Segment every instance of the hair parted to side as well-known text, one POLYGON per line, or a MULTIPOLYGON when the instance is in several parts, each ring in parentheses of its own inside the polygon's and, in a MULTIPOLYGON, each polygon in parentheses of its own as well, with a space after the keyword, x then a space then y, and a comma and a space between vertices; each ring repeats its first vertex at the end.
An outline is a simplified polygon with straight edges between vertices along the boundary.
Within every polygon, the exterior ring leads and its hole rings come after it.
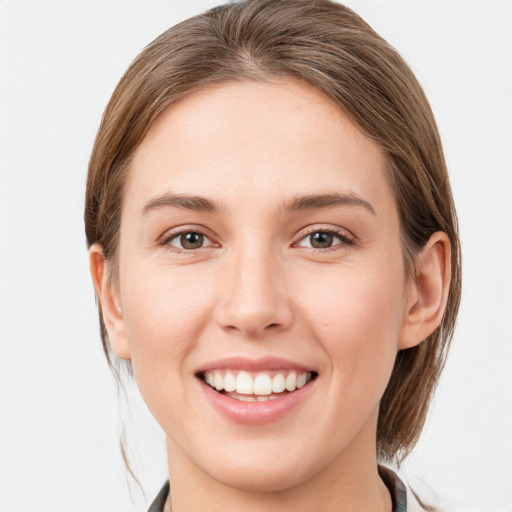
MULTIPOLYGON (((175 102, 194 91, 213 85, 242 80, 269 81, 290 78, 300 79, 314 86, 336 102, 354 124, 387 152, 389 177, 399 210, 405 266, 410 276, 414 277, 414 257, 435 231, 447 232, 451 245, 451 281, 446 309, 441 326, 420 345, 398 352, 390 381, 381 401, 377 435, 378 454, 381 459, 399 463, 417 442, 424 424, 429 404, 441 372, 454 329, 461 293, 460 250, 456 215, 441 144, 434 117, 421 86, 399 54, 353 11, 329 0, 247 0, 220 6, 172 27, 147 46, 131 65, 119 83, 105 111, 90 160, 85 205, 85 226, 88 245, 101 243, 108 265, 109 277, 115 286, 117 277, 117 255, 124 184, 134 152, 157 117, 175 102)), ((119 380, 119 361, 110 351, 107 334, 100 311, 101 336, 109 364, 119 380)))

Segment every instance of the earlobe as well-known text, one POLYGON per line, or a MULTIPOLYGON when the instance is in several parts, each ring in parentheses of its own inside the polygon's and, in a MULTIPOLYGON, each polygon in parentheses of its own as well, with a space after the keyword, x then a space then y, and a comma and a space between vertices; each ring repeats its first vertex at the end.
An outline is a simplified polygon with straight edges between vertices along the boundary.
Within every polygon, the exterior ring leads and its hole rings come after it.
POLYGON ((89 250, 89 262, 91 275, 101 309, 104 323, 107 330, 110 344, 115 354, 122 359, 130 359, 131 356, 127 340, 124 319, 122 310, 118 295, 107 275, 107 265, 102 248, 99 244, 93 244, 89 250))
POLYGON ((410 348, 417 345, 427 338, 441 323, 446 305, 451 276, 451 248, 448 236, 443 232, 435 232, 424 247, 418 254, 415 260, 416 278, 411 280, 407 302, 403 327, 399 342, 399 350, 410 348))

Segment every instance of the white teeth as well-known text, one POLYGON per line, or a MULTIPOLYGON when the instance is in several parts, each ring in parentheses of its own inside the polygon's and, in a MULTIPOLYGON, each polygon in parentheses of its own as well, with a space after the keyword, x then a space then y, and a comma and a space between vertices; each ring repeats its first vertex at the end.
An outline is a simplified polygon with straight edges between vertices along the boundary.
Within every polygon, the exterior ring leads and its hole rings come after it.
POLYGON ((297 376, 296 372, 292 371, 288 375, 285 382, 285 386, 288 391, 294 391, 296 388, 297 380, 297 376))
POLYGON ((259 374, 254 381, 254 386, 253 393, 257 395, 270 395, 272 392, 272 379, 268 375, 264 374, 259 374))
POLYGON ((236 381, 236 392, 240 394, 244 394, 253 395, 253 381, 251 377, 247 372, 241 371, 238 375, 236 381))
POLYGON ((227 372, 224 377, 224 390, 227 392, 232 392, 236 390, 236 378, 231 372, 227 372))
POLYGON ((236 399, 240 401, 252 402, 257 401, 258 397, 249 394, 247 395, 238 395, 236 399))
POLYGON ((214 386, 217 390, 221 390, 224 389, 224 380, 223 376, 219 373, 215 373, 214 378, 214 386))
POLYGON ((280 397, 276 396, 277 395, 269 395, 267 396, 257 396, 256 399, 258 401, 267 401, 274 400, 280 397))
POLYGON ((307 373, 303 372, 298 376, 297 381, 297 387, 298 389, 301 388, 306 384, 307 380, 307 373))
POLYGON ((207 384, 218 391, 224 390, 227 393, 231 393, 236 392, 237 396, 232 398, 249 401, 257 400, 262 401, 276 399, 280 393, 287 391, 292 392, 305 386, 311 379, 311 373, 291 371, 271 372, 272 378, 268 373, 262 372, 255 375, 245 371, 236 371, 213 370, 204 372, 204 379, 207 384))
POLYGON ((280 393, 284 391, 286 389, 285 380, 284 376, 280 373, 279 373, 274 376, 274 377, 272 381, 272 392, 275 393, 280 393))

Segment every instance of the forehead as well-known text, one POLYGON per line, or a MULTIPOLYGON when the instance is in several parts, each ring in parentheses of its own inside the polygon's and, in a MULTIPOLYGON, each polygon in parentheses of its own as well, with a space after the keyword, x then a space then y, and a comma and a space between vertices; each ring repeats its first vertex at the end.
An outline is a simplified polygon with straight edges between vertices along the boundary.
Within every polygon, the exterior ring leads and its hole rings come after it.
POLYGON ((124 205, 141 209, 149 197, 173 191, 216 198, 220 202, 227 204, 243 195, 246 201, 280 200, 285 202, 290 196, 311 193, 328 193, 334 190, 364 195, 378 203, 379 196, 386 195, 388 202, 392 195, 386 179, 386 156, 376 143, 367 137, 350 121, 337 104, 314 87, 294 80, 279 82, 237 82, 212 87, 193 93, 172 106, 159 117, 135 152, 125 190, 124 205))

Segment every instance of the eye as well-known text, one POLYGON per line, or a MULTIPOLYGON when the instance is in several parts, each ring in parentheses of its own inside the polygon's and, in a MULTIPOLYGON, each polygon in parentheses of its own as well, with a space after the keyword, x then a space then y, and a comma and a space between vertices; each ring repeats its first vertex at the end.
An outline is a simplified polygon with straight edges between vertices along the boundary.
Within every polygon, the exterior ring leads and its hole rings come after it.
POLYGON ((183 232, 173 235, 166 240, 165 243, 177 249, 186 251, 199 249, 205 247, 212 246, 213 242, 207 237, 203 234, 199 232, 195 231, 186 231, 188 232, 183 232))
POLYGON ((353 245, 353 241, 349 238, 338 232, 333 230, 327 230, 317 230, 308 234, 308 235, 302 238, 296 245, 300 247, 307 247, 315 249, 328 249, 340 245, 353 245))

